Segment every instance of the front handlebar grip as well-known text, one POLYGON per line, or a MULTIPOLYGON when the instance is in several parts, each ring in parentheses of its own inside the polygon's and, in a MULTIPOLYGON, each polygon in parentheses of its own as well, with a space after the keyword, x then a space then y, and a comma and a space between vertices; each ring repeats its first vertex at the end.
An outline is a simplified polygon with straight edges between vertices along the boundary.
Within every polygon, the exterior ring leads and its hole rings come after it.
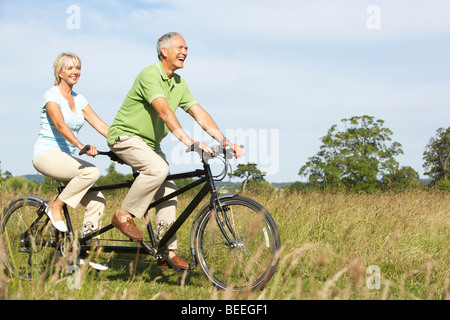
MULTIPOLYGON (((232 158, 234 154, 234 150, 232 150, 229 146, 223 147, 219 145, 212 145, 211 148, 216 156, 220 154, 224 155, 226 159, 230 159, 232 158)), ((185 151, 186 153, 194 151, 196 151, 203 154, 203 150, 199 148, 199 142, 195 142, 195 143, 188 147, 185 151)), ((244 145, 240 145, 241 148, 244 148, 244 145)))

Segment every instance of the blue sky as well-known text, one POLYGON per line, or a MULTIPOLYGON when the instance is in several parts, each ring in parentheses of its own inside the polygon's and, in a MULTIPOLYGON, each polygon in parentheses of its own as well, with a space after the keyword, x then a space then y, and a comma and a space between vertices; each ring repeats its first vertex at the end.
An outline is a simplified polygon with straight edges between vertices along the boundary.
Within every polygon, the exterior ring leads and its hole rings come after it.
MULTIPOLYGON (((434 0, 333 0, 301 1, 288 0, 220 1, 195 0, 191 1, 58 1, 0 0, 0 113, 0 159, 2 172, 9 171, 15 176, 36 173, 31 163, 32 150, 39 128, 39 108, 44 92, 53 85, 53 61, 60 52, 70 51, 79 55, 83 62, 81 79, 74 89, 86 97, 96 112, 108 123, 112 122, 126 94, 140 70, 156 61, 155 41, 163 34, 170 31, 181 32, 189 47, 187 62, 179 74, 186 79, 191 91, 203 107, 210 112, 220 127, 230 138, 245 145, 246 158, 232 163, 256 162, 272 183, 303 180, 298 174, 299 168, 320 149, 320 139, 331 126, 353 116, 370 115, 385 121, 385 126, 393 131, 392 139, 400 143, 405 154, 396 158, 402 166, 412 166, 423 177, 422 154, 429 139, 434 136, 438 128, 450 126, 450 18, 450 2, 434 0), (68 8, 78 8, 79 15, 68 8)), ((173 173, 195 168, 199 161, 183 153, 183 147, 169 135, 162 144, 173 173)), ((105 140, 86 124, 80 134, 80 140, 104 150, 108 149, 105 140)), ((194 138, 210 141, 183 111, 179 110, 178 115, 183 126, 194 138)), ((109 163, 105 158, 90 159, 105 173, 109 163)), ((117 170, 128 173, 128 167, 117 165, 117 170)))

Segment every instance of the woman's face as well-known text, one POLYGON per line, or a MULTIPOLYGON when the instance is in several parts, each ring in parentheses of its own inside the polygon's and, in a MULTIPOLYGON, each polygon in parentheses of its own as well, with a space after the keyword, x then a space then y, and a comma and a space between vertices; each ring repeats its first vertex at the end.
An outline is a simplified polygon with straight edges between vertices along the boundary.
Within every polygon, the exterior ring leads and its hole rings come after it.
POLYGON ((71 87, 77 83, 80 77, 81 73, 81 69, 76 63, 74 60, 69 60, 67 64, 62 69, 59 75, 61 79, 61 83, 63 81, 69 85, 71 87))

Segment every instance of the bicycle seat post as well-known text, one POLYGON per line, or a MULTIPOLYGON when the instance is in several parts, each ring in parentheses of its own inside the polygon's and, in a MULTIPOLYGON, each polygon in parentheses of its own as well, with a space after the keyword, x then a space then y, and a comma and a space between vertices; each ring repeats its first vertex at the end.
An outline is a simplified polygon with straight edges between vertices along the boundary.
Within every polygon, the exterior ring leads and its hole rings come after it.
MULTIPOLYGON (((68 229, 68 233, 73 233, 73 229, 68 209, 67 204, 64 203, 63 208, 64 217, 65 217, 68 229)), ((64 186, 63 186, 61 181, 58 181, 57 189, 58 191, 58 196, 61 194, 64 189, 64 186)))

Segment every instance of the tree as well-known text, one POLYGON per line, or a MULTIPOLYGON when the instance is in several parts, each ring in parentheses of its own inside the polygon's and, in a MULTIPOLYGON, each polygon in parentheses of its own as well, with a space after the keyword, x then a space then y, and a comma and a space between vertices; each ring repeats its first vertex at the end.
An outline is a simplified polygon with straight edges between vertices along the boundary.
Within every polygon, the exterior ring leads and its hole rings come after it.
POLYGON ((10 176, 9 178, 4 181, 4 186, 9 190, 15 190, 15 191, 23 189, 26 192, 33 192, 38 188, 38 184, 35 182, 29 180, 24 177, 14 177, 10 176))
POLYGON ((344 130, 338 130, 338 125, 333 125, 328 131, 327 135, 321 138, 322 145, 319 152, 308 161, 299 171, 299 175, 308 177, 310 183, 324 188, 347 189, 366 191, 373 191, 379 188, 384 177, 399 170, 399 165, 394 157, 403 153, 400 143, 396 142, 389 143, 391 139, 392 131, 387 128, 383 127, 384 120, 376 120, 371 116, 364 115, 341 120, 344 124, 344 130))
POLYGON ((5 176, 3 178, 6 180, 13 177, 12 173, 10 171, 6 171, 5 174, 5 176))
POLYGON ((47 176, 44 177, 44 182, 41 187, 42 187, 42 191, 45 193, 51 192, 54 193, 57 191, 58 181, 54 179, 47 176))
MULTIPOLYGON (((245 187, 245 190, 252 192, 262 192, 266 191, 271 192, 275 190, 275 187, 268 181, 262 178, 263 179, 250 179, 245 187)), ((244 192, 244 185, 242 185, 242 192, 244 192)))
POLYGON ((7 180, 9 178, 13 177, 12 173, 10 171, 6 171, 5 174, 5 176, 3 176, 1 168, 1 160, 0 162, 0 182, 3 181, 7 180))
POLYGON ((419 174, 411 167, 408 166, 395 169, 391 172, 387 174, 383 177, 383 183, 387 188, 396 189, 400 189, 415 188, 420 185, 420 179, 419 174))
POLYGON ((111 162, 110 166, 106 169, 107 175, 105 176, 101 176, 97 182, 98 185, 101 185, 118 183, 133 179, 133 175, 131 174, 127 174, 125 175, 120 173, 116 171, 114 162, 111 162))
POLYGON ((247 165, 241 164, 237 164, 237 168, 234 172, 229 174, 232 177, 245 178, 244 183, 243 181, 242 191, 244 191, 249 179, 262 180, 264 180, 265 173, 261 172, 260 170, 256 168, 257 164, 255 163, 248 163, 247 165))
POLYGON ((446 128, 448 129, 440 128, 436 131, 436 136, 431 138, 428 143, 425 149, 423 156, 423 160, 425 161, 423 166, 426 170, 425 174, 429 176, 432 180, 432 184, 436 185, 439 181, 449 180, 450 174, 450 169, 449 165, 450 157, 450 127, 446 128))
POLYGON ((297 181, 287 186, 283 189, 284 191, 289 193, 293 193, 298 192, 296 193, 304 192, 304 193, 308 192, 315 191, 315 189, 311 184, 311 183, 297 181))

